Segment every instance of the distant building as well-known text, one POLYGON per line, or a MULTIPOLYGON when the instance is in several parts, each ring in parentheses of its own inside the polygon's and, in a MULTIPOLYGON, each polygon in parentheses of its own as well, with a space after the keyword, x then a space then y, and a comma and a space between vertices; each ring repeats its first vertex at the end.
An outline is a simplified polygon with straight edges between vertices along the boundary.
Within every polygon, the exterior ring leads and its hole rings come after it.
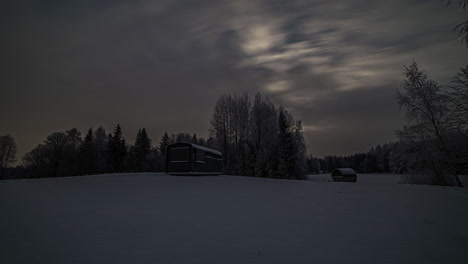
POLYGON ((189 143, 175 143, 168 146, 166 152, 166 166, 165 173, 172 175, 218 175, 222 174, 223 166, 222 153, 218 151, 201 146, 189 143))
POLYGON ((338 182, 355 182, 357 181, 357 177, 356 173, 353 169, 349 168, 337 168, 332 171, 332 177, 333 181, 338 182))

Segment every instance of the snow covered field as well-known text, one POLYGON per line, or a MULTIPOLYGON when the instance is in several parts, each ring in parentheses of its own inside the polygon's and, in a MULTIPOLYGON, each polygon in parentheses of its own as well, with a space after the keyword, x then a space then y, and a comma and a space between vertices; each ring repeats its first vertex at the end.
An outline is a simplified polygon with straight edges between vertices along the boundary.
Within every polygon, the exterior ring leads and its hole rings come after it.
POLYGON ((381 181, 374 178, 358 177, 358 183, 334 183, 314 179, 310 181, 294 181, 228 176, 185 177, 146 173, 4 181, 0 182, 0 263, 242 263, 468 263, 468 189, 400 184, 383 176, 381 181))
MULTIPOLYGON (((397 184, 403 182, 402 175, 398 174, 382 173, 370 173, 366 174, 357 174, 357 183, 360 184, 397 184)), ((324 173, 322 174, 313 174, 308 176, 308 179, 311 181, 332 182, 331 173, 324 173)))

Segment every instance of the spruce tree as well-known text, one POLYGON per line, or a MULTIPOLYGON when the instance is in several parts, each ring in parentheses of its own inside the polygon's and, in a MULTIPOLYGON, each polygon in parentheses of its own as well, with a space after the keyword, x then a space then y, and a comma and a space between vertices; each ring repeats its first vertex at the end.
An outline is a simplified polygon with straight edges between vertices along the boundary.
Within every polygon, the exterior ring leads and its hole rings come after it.
POLYGON ((294 167, 295 163, 293 150, 294 152, 293 140, 291 130, 291 121, 289 115, 285 109, 281 106, 279 109, 278 118, 278 129, 279 127, 278 136, 278 150, 279 154, 278 169, 278 176, 281 178, 294 179, 294 167))
POLYGON ((108 172, 112 172, 114 169, 114 156, 116 156, 112 153, 114 153, 115 146, 114 148, 114 142, 113 137, 111 133, 109 133, 107 139, 106 154, 107 158, 106 161, 106 171, 108 172))
POLYGON ((169 136, 167 132, 166 131, 161 139, 159 146, 160 154, 161 152, 164 157, 166 154, 166 150, 167 146, 171 143, 170 140, 169 136))
POLYGON ((89 128, 89 129, 86 135, 83 143, 81 144, 79 152, 79 157, 80 173, 83 174, 88 174, 96 172, 97 156, 97 149, 94 141, 94 137, 92 128, 89 128))
POLYGON ((122 130, 119 123, 114 130, 113 135, 109 134, 108 141, 109 165, 109 169, 113 172, 120 172, 124 170, 125 157, 127 153, 127 148, 125 140, 123 136, 122 130))
POLYGON ((146 131, 144 127, 143 129, 139 130, 136 137, 134 146, 133 147, 134 158, 136 159, 136 166, 137 171, 142 171, 148 168, 148 155, 150 154, 151 148, 151 143, 150 139, 149 139, 146 131))
POLYGON ((297 121, 295 125, 295 129, 293 135, 293 147, 294 163, 295 161, 294 168, 294 178, 299 179, 305 180, 307 175, 306 152, 306 146, 303 134, 302 124, 301 121, 297 121))
POLYGON ((108 137, 105 130, 102 126, 99 126, 94 132, 94 141, 96 148, 97 155, 96 162, 96 172, 103 173, 106 171, 107 164, 108 158, 108 137))
POLYGON ((161 158, 161 163, 163 163, 159 166, 164 169, 166 165, 166 150, 167 146, 171 144, 171 140, 167 132, 166 131, 161 139, 159 146, 159 151, 161 158))

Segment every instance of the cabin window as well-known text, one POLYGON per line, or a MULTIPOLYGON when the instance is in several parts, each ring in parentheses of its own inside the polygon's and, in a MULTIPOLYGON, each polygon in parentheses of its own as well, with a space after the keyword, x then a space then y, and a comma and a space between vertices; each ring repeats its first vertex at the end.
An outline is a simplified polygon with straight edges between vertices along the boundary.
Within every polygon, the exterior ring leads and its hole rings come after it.
POLYGON ((189 148, 172 148, 170 149, 169 150, 169 158, 170 162, 188 162, 189 160, 189 148))
POLYGON ((199 162, 204 163, 205 161, 205 152, 201 150, 198 150, 197 148, 196 153, 196 161, 199 162))

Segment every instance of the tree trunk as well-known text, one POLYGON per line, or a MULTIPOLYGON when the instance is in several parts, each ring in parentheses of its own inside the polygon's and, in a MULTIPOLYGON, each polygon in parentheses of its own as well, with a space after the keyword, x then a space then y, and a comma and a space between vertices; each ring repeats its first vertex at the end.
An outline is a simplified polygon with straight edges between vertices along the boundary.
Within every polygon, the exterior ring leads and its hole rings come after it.
POLYGON ((453 176, 455 181, 457 185, 457 187, 464 187, 463 184, 460 179, 456 173, 454 173, 453 176))

